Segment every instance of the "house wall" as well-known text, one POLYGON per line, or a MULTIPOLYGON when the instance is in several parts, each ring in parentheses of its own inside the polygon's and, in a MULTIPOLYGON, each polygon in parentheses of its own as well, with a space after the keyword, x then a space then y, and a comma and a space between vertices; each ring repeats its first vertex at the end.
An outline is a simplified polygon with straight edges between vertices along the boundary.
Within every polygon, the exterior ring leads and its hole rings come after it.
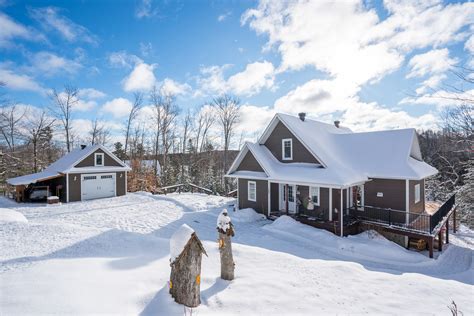
POLYGON ((242 170, 251 171, 264 172, 264 171, 259 164, 253 155, 249 150, 238 167, 237 170, 242 170))
MULTIPOLYGON (((340 198, 341 190, 339 189, 331 189, 333 190, 332 195, 332 216, 333 220, 338 220, 339 216, 339 214, 335 212, 336 207, 339 212, 341 209, 340 203, 341 204, 340 198)), ((343 206, 342 210, 345 210, 347 206, 347 189, 343 189, 343 206)))
POLYGON ((286 127, 282 122, 278 122, 276 126, 264 144, 280 162, 287 163, 295 162, 299 162, 314 163, 319 164, 319 162, 306 148, 286 127), (282 140, 287 138, 291 138, 293 145, 293 160, 282 160, 282 140))
POLYGON ((325 220, 329 220, 329 189, 327 188, 320 187, 320 201, 319 206, 315 206, 313 211, 308 211, 304 206, 309 196, 309 186, 298 186, 298 190, 300 193, 299 198, 302 203, 302 209, 304 213, 310 216, 321 216, 325 220))
POLYGON ((406 209, 406 200, 405 191, 406 185, 405 180, 383 179, 372 179, 372 181, 365 183, 364 188, 364 201, 365 205, 383 208, 392 208, 390 209, 405 211, 406 209), (377 197, 378 192, 383 192, 383 197, 377 197))
POLYGON ((119 163, 106 153, 102 150, 99 148, 80 162, 74 166, 77 167, 92 167, 95 165, 94 158, 94 154, 97 153, 104 153, 104 166, 116 166, 120 167, 122 165, 119 163))
MULTIPOLYGON (((72 202, 77 201, 81 201, 81 176, 84 174, 78 173, 73 174, 69 174, 69 201, 72 202)), ((125 172, 115 172, 116 190, 116 195, 121 196, 126 194, 126 177, 125 172)), ((87 175, 92 175, 98 173, 87 173, 87 175)))
POLYGON ((279 210, 279 184, 277 183, 272 183, 270 184, 271 204, 271 211, 274 212, 278 212, 279 210))
POLYGON ((410 180, 409 183, 409 208, 410 212, 418 213, 422 213, 424 211, 425 207, 425 191, 424 184, 425 186, 424 179, 418 181, 414 180, 410 180), (417 203, 415 203, 415 186, 416 184, 420 184, 420 201, 417 203))
POLYGON ((268 185, 266 180, 256 180, 242 179, 238 179, 239 201, 239 209, 248 208, 252 208, 259 213, 267 215, 268 203, 268 185), (248 201, 248 181, 255 181, 257 188, 256 197, 256 201, 248 201))

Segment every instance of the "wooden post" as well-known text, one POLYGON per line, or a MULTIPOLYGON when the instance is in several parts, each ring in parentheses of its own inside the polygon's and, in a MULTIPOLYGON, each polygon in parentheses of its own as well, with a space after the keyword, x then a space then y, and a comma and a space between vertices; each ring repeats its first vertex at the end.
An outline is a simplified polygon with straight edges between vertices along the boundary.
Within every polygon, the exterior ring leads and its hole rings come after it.
POLYGON ((169 292, 176 302, 192 308, 200 305, 201 262, 203 253, 207 255, 199 239, 193 229, 184 224, 174 233, 170 240, 171 260, 171 272, 169 286, 169 292))
POLYGON ((442 238, 442 231, 441 228, 438 234, 438 251, 441 252, 442 250, 443 239, 442 238))
POLYGON ((235 264, 233 260, 232 248, 231 237, 234 236, 234 230, 229 216, 225 208, 218 217, 217 222, 217 229, 219 237, 219 246, 221 266, 221 278, 225 280, 234 280, 234 274, 235 264))
POLYGON ((434 237, 430 237, 428 240, 429 253, 429 257, 432 258, 433 258, 433 245, 434 237))
POLYGON ((456 208, 453 212, 452 217, 453 215, 453 233, 456 233, 456 208))
POLYGON ((285 209, 287 215, 289 212, 289 185, 287 184, 285 184, 285 200, 286 198, 285 209))
POLYGON ((340 220, 340 236, 343 237, 343 189, 340 189, 340 212, 339 216, 340 220))
POLYGON ((446 236, 446 244, 449 244, 449 218, 446 222, 446 234, 445 232, 446 236))

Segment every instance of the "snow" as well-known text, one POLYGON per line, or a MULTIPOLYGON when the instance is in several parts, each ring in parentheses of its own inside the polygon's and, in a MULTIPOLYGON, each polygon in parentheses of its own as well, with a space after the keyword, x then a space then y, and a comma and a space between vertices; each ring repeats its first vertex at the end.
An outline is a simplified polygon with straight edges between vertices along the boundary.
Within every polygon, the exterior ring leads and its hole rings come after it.
POLYGON ((194 231, 191 227, 185 224, 184 224, 171 236, 170 241, 170 261, 173 262, 177 259, 184 249, 186 245, 191 238, 194 231))
POLYGON ((170 238, 185 224, 191 226, 202 241, 208 255, 202 258, 201 289, 201 305, 193 311, 196 315, 250 315, 383 314, 449 314, 448 306, 453 299, 465 315, 473 315, 474 275, 473 259, 474 233, 461 225, 459 234, 450 234, 450 244, 445 246, 442 253, 435 252, 436 260, 429 259, 426 254, 404 249, 373 232, 366 232, 356 236, 341 238, 299 223, 284 215, 274 222, 264 219, 251 209, 228 212, 237 231, 232 244, 236 266, 236 277, 232 282, 220 280, 220 264, 215 221, 222 210, 235 203, 235 199, 201 194, 173 194, 157 196, 146 193, 137 193, 113 198, 64 204, 53 207, 36 204, 18 204, 0 197, 0 206, 23 214, 29 220, 28 224, 15 222, 0 224, 0 310, 2 315, 98 314, 121 315, 183 315, 183 306, 175 303, 168 292, 170 269, 170 238))
POLYGON ((240 161, 249 150, 264 170, 266 175, 258 175, 260 179, 267 178, 272 181, 282 181, 320 185, 348 186, 367 181, 372 178, 408 179, 419 180, 438 173, 436 169, 422 161, 415 130, 406 129, 358 133, 354 133, 343 127, 337 128, 333 125, 309 119, 302 121, 297 117, 279 113, 274 118, 257 143, 246 143, 229 171, 229 176, 244 177, 241 171, 236 171, 240 161), (283 163, 277 160, 269 150, 263 145, 274 127, 280 120, 315 156, 325 168, 321 168, 320 164, 288 163, 283 163))
POLYGON ((217 219, 217 228, 223 231, 223 232, 227 232, 227 231, 231 226, 231 219, 228 214, 227 209, 224 209, 219 215, 217 219))
POLYGON ((21 213, 13 210, 4 208, 0 208, 0 223, 11 222, 18 222, 27 223, 28 221, 25 216, 21 213))

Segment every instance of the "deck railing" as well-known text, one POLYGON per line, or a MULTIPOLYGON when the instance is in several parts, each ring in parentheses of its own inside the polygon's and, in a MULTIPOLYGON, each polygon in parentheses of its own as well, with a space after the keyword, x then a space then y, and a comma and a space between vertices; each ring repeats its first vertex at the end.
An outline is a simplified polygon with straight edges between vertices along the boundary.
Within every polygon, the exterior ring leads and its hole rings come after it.
POLYGON ((455 195, 454 195, 446 201, 436 212, 431 215, 422 213, 405 212, 405 211, 369 206, 354 208, 349 208, 349 214, 360 220, 392 226, 409 230, 413 230, 430 234, 434 232, 433 231, 443 219, 451 210, 455 203, 455 195))

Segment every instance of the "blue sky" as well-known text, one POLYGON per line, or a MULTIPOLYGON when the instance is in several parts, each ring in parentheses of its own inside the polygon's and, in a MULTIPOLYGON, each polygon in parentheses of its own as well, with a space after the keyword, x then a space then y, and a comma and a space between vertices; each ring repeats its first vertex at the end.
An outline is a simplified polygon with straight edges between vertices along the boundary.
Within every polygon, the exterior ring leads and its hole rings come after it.
MULTIPOLYGON (((263 1, 30 1, 0 0, 0 80, 6 83, 4 91, 9 97, 28 107, 43 107, 49 104, 48 93, 52 88, 61 89, 64 84, 73 84, 82 90, 79 103, 74 115, 79 130, 83 129, 88 120, 98 117, 118 132, 135 90, 146 92, 154 85, 175 95, 182 109, 196 109, 214 96, 225 92, 237 95, 243 103, 240 130, 249 135, 259 132, 276 111, 297 114, 301 110, 315 118, 326 121, 337 119, 356 130, 367 130, 408 127, 433 128, 437 127, 438 113, 447 105, 445 86, 457 83, 450 72, 455 66, 473 66, 472 55, 474 51, 473 27, 474 3, 429 1, 403 3, 399 1, 348 1, 332 3, 313 1, 293 1, 289 2, 263 1)), ((148 116, 144 110, 143 121, 148 116)))

